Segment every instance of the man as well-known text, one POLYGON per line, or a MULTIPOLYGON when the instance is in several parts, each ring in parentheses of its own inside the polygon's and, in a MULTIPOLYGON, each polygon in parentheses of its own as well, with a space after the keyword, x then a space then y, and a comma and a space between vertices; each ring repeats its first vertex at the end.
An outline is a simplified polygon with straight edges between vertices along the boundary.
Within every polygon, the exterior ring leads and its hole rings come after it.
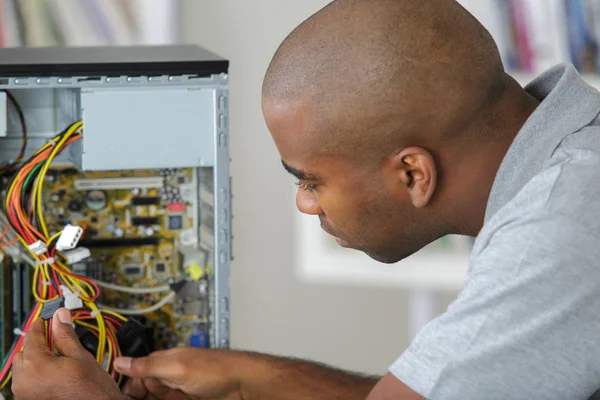
MULTIPOLYGON (((287 171, 298 178, 297 207, 303 212, 318 217, 324 230, 335 236, 341 246, 357 249, 386 264, 401 260, 439 237, 452 233, 477 236, 465 288, 445 313, 427 326, 381 380, 349 374, 309 362, 236 351, 178 349, 156 353, 146 358, 117 360, 118 370, 132 377, 123 394, 138 399, 260 398, 265 399, 587 399, 600 385, 600 183, 600 94, 583 82, 571 65, 560 65, 543 74, 524 90, 504 72, 496 46, 487 31, 454 0, 337 0, 300 25, 279 48, 265 76, 262 101, 265 118, 287 171)), ((42 323, 35 324, 25 339, 24 351, 14 359, 13 388, 19 400, 119 398, 118 388, 79 344, 69 323, 69 314, 61 310, 54 320, 55 343, 63 357, 53 356, 45 346, 42 323)))

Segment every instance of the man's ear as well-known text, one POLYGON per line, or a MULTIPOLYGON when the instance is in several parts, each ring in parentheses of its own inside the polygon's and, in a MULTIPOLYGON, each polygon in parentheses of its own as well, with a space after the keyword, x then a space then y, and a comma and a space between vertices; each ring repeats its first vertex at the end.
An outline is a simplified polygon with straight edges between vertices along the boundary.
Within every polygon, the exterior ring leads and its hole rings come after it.
POLYGON ((408 147, 393 155, 386 164, 387 176, 391 180, 394 192, 400 191, 404 193, 403 197, 408 196, 412 204, 417 208, 425 208, 430 202, 436 189, 437 181, 437 167, 434 158, 430 152, 420 147, 412 146, 414 147, 408 147))

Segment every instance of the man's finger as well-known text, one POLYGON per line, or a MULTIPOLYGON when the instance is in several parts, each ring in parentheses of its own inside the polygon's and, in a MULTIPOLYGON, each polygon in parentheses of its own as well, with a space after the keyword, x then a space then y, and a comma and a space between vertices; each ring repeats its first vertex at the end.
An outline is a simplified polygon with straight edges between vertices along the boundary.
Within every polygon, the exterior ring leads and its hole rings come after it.
POLYGON ((23 367, 23 354, 22 352, 18 352, 14 357, 12 363, 12 377, 13 381, 20 378, 20 374, 23 367))
POLYGON ((53 343, 61 355, 74 358, 78 358, 85 354, 89 354, 81 344, 72 326, 72 321, 70 311, 65 308, 60 308, 54 315, 52 322, 52 331, 53 343))
POLYGON ((48 347, 44 322, 41 318, 32 323, 25 337, 23 344, 24 345, 23 356, 26 359, 35 359, 41 356, 45 357, 54 356, 48 347))
POLYGON ((114 362, 114 366, 117 371, 130 377, 147 378, 158 378, 167 379, 174 377, 181 376, 183 373, 179 363, 169 363, 167 357, 160 356, 156 357, 150 355, 150 356, 138 358, 122 357, 117 358, 114 362))
POLYGON ((134 399, 140 399, 140 400, 148 398, 148 392, 146 388, 141 379, 137 378, 130 378, 127 382, 123 388, 122 393, 134 399))
POLYGON ((143 380, 144 384, 147 389, 149 393, 153 394, 157 398, 161 399, 178 400, 186 400, 190 398, 187 395, 180 391, 169 387, 164 385, 161 381, 155 378, 148 378, 143 380))

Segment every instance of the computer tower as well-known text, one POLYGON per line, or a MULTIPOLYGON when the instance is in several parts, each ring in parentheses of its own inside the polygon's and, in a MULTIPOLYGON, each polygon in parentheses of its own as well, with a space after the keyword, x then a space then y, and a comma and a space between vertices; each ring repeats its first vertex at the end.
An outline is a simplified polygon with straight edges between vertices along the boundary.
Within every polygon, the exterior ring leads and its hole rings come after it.
MULTIPOLYGON (((2 382, 7 384, 7 361, 19 346, 19 340, 32 318, 48 317, 55 308, 69 302, 77 319, 76 330, 84 346, 97 356, 100 324, 120 347, 120 354, 142 355, 155 349, 183 346, 228 348, 229 344, 229 276, 231 255, 231 194, 229 168, 228 61, 196 46, 160 46, 156 47, 73 48, 24 48, 0 49, 0 177, 3 204, 0 222, 3 268, 0 277, 0 348, 4 360, 2 382)), ((108 341, 98 362, 106 366, 118 354, 108 341)))

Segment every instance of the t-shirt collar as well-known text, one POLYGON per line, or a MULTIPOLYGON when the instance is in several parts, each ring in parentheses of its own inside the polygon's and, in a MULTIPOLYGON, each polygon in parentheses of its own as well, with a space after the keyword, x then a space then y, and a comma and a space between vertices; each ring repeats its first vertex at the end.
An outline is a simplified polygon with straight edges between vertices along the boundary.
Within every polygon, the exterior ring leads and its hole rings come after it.
POLYGON ((524 187, 526 183, 542 170, 543 166, 550 158, 562 140, 569 135, 590 124, 600 113, 600 92, 585 82, 573 65, 564 62, 548 70, 539 76, 526 86, 525 90, 541 102, 520 130, 503 159, 494 181, 488 201, 485 216, 485 223, 524 187))

